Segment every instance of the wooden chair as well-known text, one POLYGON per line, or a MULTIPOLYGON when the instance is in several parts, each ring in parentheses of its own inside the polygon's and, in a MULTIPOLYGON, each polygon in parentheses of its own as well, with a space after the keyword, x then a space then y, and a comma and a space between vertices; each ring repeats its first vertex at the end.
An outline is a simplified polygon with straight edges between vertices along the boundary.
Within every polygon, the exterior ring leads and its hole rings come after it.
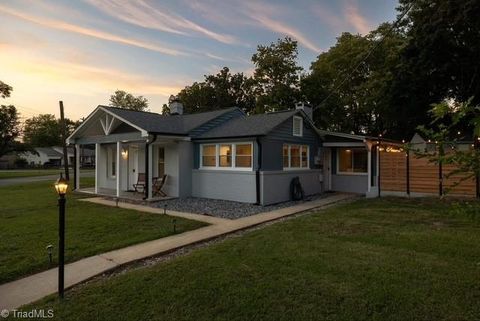
POLYGON ((135 184, 133 184, 134 192, 143 192, 145 191, 146 181, 146 177, 145 173, 138 173, 137 183, 135 184))
POLYGON ((163 197, 167 196, 167 194, 162 191, 162 189, 166 181, 167 177, 166 173, 162 178, 158 179, 160 178, 155 179, 152 185, 152 194, 153 196, 160 195, 163 197))

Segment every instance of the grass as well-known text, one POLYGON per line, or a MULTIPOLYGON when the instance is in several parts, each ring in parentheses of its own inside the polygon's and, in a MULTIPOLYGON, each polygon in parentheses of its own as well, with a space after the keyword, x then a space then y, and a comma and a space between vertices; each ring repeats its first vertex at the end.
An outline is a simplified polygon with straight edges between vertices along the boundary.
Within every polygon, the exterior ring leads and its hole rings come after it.
POLYGON ((478 320, 480 316, 480 226, 477 222, 450 210, 452 205, 438 200, 412 200, 385 198, 374 200, 363 200, 329 209, 324 212, 280 223, 195 251, 188 255, 150 267, 99 280, 70 291, 62 304, 53 296, 25 308, 54 308, 56 320, 199 320, 478 320))
MULTIPOLYGON (((51 182, 40 182, 4 187, 0 188, 0 284, 37 272, 50 268, 46 247, 49 243, 54 246, 54 261, 57 262, 58 219, 57 198, 51 182)), ((105 206, 79 201, 82 196, 71 194, 67 198, 66 221, 66 261, 70 262, 92 255, 138 243, 171 235, 173 235, 172 218, 168 216, 144 213, 123 209, 105 206)), ((199 222, 177 218, 177 233, 195 229, 205 225, 199 222)), ((92 184, 93 178, 82 179, 81 186, 88 186, 92 184)))
POLYGON ((25 177, 44 176, 53 175, 58 175, 60 171, 61 173, 63 169, 31 169, 27 170, 1 170, 0 173, 0 179, 14 178, 25 177))

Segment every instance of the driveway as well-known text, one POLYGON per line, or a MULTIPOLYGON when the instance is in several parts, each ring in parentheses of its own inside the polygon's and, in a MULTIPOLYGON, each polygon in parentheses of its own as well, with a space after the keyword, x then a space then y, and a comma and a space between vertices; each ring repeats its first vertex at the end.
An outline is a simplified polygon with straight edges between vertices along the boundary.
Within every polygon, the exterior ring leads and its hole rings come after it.
MULTIPOLYGON (((4 179, 0 179, 0 187, 8 186, 13 185, 27 183, 46 181, 54 181, 60 176, 57 174, 55 175, 40 176, 24 177, 12 178, 4 179)), ((81 177, 94 177, 94 172, 90 171, 88 172, 81 172, 81 177)), ((70 177, 73 178, 73 172, 70 177)))

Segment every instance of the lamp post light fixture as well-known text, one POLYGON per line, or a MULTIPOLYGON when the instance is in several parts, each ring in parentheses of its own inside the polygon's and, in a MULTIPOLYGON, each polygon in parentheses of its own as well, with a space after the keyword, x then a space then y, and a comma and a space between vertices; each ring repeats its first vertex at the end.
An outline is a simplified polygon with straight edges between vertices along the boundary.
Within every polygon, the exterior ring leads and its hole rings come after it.
POLYGON ((65 196, 68 189, 68 182, 61 173, 59 179, 55 183, 55 189, 59 197, 58 199, 59 215, 59 252, 58 256, 59 260, 58 265, 58 293, 60 298, 64 298, 64 271, 65 233, 65 208, 66 200, 65 196))

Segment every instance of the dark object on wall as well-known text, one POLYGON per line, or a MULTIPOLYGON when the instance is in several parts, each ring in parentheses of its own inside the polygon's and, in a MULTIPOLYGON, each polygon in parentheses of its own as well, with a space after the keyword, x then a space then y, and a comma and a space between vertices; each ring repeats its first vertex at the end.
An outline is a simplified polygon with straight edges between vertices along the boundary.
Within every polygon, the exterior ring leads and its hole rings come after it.
POLYGON ((292 200, 296 201, 304 199, 304 192, 300 182, 299 177, 296 177, 292 179, 290 186, 291 192, 291 196, 292 200))

